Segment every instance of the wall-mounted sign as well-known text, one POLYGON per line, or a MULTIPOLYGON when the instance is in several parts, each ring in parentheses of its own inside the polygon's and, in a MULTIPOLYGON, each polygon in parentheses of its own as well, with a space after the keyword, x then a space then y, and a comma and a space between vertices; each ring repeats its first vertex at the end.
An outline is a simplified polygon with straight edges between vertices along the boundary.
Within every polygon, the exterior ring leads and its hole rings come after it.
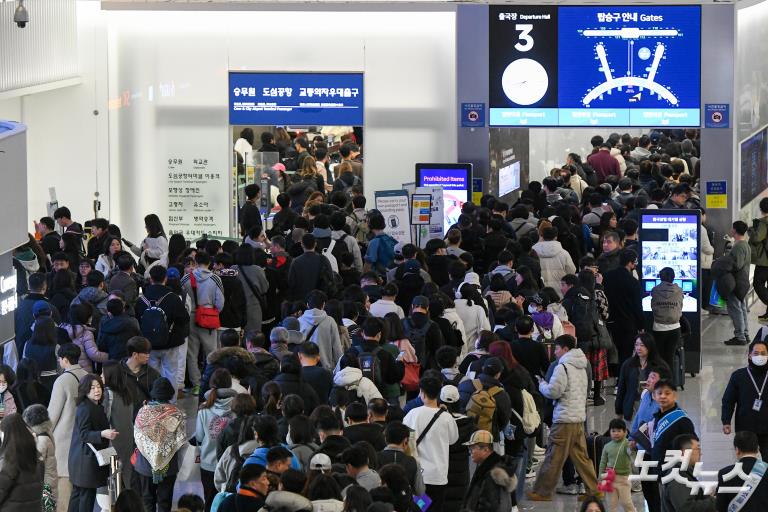
POLYGON ((730 104, 705 104, 705 128, 729 128, 729 114, 730 104))
POLYGON ((329 126, 363 126, 364 91, 363 90, 363 73, 285 73, 229 72, 229 113, 230 125, 260 125, 329 126))
POLYGON ((485 127, 485 103, 461 103, 461 127, 485 127))
POLYGON ((706 209, 727 209, 727 181, 724 180, 720 181, 706 181, 706 209))

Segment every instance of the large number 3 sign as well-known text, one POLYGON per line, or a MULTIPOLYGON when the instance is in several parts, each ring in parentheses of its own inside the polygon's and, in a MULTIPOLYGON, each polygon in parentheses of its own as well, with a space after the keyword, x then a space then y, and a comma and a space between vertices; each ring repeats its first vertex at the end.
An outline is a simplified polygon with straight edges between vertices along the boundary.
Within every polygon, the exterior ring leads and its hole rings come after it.
POLYGON ((526 52, 532 49, 534 45, 534 39, 530 35, 533 28, 533 24, 516 24, 515 29, 520 32, 519 37, 520 42, 516 43, 514 46, 515 49, 521 52, 526 52))

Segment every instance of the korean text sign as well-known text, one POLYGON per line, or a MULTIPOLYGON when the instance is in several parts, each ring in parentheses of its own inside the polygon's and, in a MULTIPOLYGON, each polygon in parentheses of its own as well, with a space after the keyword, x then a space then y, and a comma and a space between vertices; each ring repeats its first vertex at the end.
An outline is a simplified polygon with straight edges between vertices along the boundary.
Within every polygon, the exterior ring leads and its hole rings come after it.
POLYGON ((286 125, 363 126, 363 73, 275 73, 229 72, 229 117, 231 125, 286 125))

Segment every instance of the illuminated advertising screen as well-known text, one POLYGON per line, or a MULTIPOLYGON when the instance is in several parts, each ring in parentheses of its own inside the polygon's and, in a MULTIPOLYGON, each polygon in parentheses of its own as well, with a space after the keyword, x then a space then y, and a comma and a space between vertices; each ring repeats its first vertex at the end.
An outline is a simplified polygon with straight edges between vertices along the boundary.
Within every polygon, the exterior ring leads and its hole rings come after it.
POLYGON ((229 113, 230 125, 268 126, 273 125, 317 126, 363 126, 363 73, 285 73, 229 72, 229 113))
POLYGON ((472 164, 416 164, 416 187, 442 187, 443 193, 444 229, 443 233, 447 233, 451 226, 457 223, 462 208, 465 202, 469 201, 471 190, 472 164))
POLYGON ((768 188, 768 127, 763 128, 740 143, 741 189, 741 206, 742 208, 768 188))
POLYGON ((700 76, 701 6, 530 6, 500 5, 490 7, 490 63, 490 126, 682 126, 700 126, 700 76))
POLYGON ((699 231, 700 219, 698 210, 644 210, 641 215, 640 232, 640 266, 638 267, 643 291, 643 311, 651 312, 651 290, 660 283, 659 273, 663 268, 668 267, 674 270, 675 282, 683 290, 683 313, 692 313, 699 310, 699 254, 700 248, 699 231))
POLYGON ((518 161, 499 169, 499 190, 498 197, 500 198, 520 188, 520 162, 518 161))

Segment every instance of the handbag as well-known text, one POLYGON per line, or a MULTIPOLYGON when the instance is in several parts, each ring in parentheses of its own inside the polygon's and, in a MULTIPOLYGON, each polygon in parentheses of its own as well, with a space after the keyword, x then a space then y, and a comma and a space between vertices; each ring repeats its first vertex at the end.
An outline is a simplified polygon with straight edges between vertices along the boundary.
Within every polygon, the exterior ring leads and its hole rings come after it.
POLYGON ((219 311, 216 307, 210 306, 199 306, 198 304, 197 285, 194 273, 190 273, 190 281, 194 299, 195 307, 195 324, 200 327, 211 330, 215 330, 221 327, 219 311))
MULTIPOLYGON (((407 362, 403 362, 405 371, 401 383, 404 389, 409 392, 416 391, 419 389, 420 370, 421 367, 419 363, 407 362)), ((395 345, 400 349, 400 340, 398 340, 395 345)))
POLYGON ((596 344, 598 349, 604 349, 609 351, 614 347, 611 335, 602 319, 598 319, 595 323, 596 339, 596 344))

